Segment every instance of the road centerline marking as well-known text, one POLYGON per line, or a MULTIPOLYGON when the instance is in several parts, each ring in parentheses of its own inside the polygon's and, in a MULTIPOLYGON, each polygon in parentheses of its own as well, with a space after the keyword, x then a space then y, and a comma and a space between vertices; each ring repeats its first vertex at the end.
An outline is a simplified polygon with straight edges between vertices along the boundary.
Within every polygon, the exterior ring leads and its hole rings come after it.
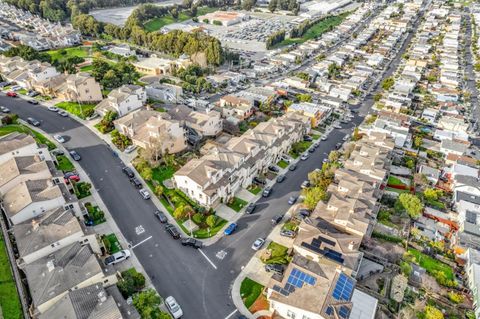
POLYGON ((131 247, 131 249, 133 249, 149 240, 153 237, 151 236, 148 237, 138 243, 131 247))
POLYGON ((197 249, 204 257, 212 266, 215 269, 217 269, 217 267, 208 257, 201 249, 197 249))

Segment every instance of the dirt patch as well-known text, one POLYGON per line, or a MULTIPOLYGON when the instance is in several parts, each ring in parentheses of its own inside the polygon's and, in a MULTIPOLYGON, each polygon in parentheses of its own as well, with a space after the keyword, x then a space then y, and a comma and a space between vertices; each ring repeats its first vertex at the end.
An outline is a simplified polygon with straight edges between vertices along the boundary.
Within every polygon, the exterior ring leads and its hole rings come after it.
MULTIPOLYGON (((265 295, 263 294, 261 294, 250 307, 249 310, 251 313, 255 313, 262 310, 269 310, 269 304, 267 299, 265 295)), ((269 318, 267 317, 261 317, 264 318, 269 318)))

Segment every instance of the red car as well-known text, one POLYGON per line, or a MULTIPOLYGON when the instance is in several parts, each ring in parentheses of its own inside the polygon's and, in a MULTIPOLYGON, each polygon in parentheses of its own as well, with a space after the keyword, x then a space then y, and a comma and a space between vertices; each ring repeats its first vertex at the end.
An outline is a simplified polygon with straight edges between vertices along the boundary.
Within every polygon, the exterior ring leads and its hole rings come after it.
POLYGON ((10 97, 17 97, 17 93, 13 92, 10 91, 9 93, 8 91, 6 95, 10 97))

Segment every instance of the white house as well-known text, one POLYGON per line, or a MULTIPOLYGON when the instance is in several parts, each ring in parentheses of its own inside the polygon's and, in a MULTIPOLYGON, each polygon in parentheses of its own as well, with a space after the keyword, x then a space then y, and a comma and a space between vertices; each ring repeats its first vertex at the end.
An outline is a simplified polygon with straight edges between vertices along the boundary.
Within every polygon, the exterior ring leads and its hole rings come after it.
POLYGON ((146 101, 147 96, 144 88, 140 86, 136 85, 124 85, 119 88, 111 91, 108 95, 106 99, 102 100, 95 108, 96 112, 104 116, 108 111, 112 111, 117 113, 120 118, 128 113, 141 108, 146 101))

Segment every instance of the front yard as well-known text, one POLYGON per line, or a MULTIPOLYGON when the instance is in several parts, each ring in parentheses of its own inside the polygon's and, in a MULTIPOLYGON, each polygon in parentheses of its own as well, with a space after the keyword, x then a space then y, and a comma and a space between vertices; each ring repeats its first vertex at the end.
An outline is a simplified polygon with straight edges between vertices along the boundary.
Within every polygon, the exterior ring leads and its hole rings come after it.
POLYGON ((92 186, 92 185, 86 182, 72 182, 73 184, 74 192, 78 199, 81 199, 87 197, 91 195, 91 191, 90 190, 92 186))
POLYGON ((71 161, 64 155, 57 155, 56 158, 58 163, 57 168, 58 169, 64 172, 64 173, 67 172, 73 171, 75 168, 71 161))
POLYGON ((113 233, 110 234, 101 236, 103 244, 104 244, 105 248, 109 254, 113 254, 122 250, 122 248, 115 234, 113 233))
POLYGON ((251 185, 247 188, 249 192, 250 192, 255 195, 256 195, 262 191, 262 188, 260 186, 256 185, 252 185, 254 184, 251 185))
POLYGON ((242 281, 240 289, 240 294, 244 303, 244 305, 248 308, 250 308, 255 301, 260 295, 262 292, 264 288, 264 286, 263 286, 257 282, 250 279, 250 278, 247 277, 242 281))
POLYGON ((277 163, 277 167, 278 166, 283 169, 287 168, 288 167, 288 163, 286 161, 282 160, 281 160, 277 163))
POLYGON ((291 149, 289 153, 289 155, 295 159, 297 158, 303 153, 308 150, 308 149, 312 144, 312 142, 306 141, 298 141, 300 142, 293 143, 291 149))
POLYGON ((268 246, 266 250, 267 251, 264 256, 265 257, 262 261, 266 264, 287 264, 290 262, 290 258, 288 255, 288 248, 284 246, 272 241, 268 246))
POLYGON ((33 136, 37 143, 46 145, 50 151, 56 148, 56 145, 53 143, 43 135, 38 132, 33 130, 26 126, 21 124, 8 124, 10 125, 5 125, 1 127, 0 128, 0 136, 3 136, 9 134, 13 132, 16 132, 28 134, 33 136))
POLYGON ((94 109, 96 105, 97 104, 90 104, 88 103, 82 104, 74 102, 61 102, 55 105, 55 106, 64 110, 72 114, 77 116, 82 119, 86 119, 86 118, 94 113, 94 109))
POLYGON ((84 205, 87 210, 90 220, 93 224, 94 225, 98 225, 106 221, 104 214, 105 213, 101 210, 100 210, 98 206, 94 206, 90 203, 88 202, 84 204, 84 205))
POLYGON ((236 197, 234 197, 233 200, 228 203, 227 204, 228 207, 238 212, 244 208, 244 207, 249 203, 244 200, 240 198, 236 197))

